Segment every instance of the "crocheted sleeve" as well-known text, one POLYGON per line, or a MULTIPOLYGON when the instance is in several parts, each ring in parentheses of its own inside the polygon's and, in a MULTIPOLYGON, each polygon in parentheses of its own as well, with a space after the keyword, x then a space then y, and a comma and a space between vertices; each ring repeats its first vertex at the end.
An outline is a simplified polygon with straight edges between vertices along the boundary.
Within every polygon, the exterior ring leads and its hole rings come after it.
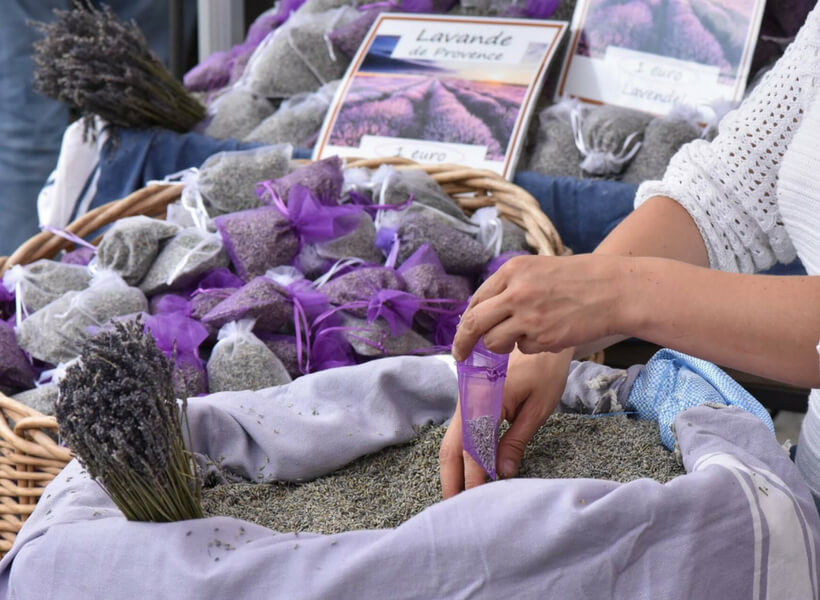
POLYGON ((720 123, 718 136, 711 142, 696 140, 682 147, 670 162, 662 181, 647 181, 639 187, 635 203, 636 207, 652 196, 667 196, 677 201, 691 214, 706 244, 711 267, 719 270, 749 273, 769 268, 776 262, 790 263, 797 255, 784 227, 777 201, 778 175, 783 157, 820 83, 820 9, 815 7, 798 35, 780 59, 735 111, 728 113, 720 123))

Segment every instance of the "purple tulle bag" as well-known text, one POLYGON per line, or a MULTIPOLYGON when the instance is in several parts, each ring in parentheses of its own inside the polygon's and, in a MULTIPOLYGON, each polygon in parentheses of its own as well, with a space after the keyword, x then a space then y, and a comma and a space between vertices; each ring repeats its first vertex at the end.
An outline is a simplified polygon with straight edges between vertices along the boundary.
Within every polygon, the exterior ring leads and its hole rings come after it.
POLYGON ((199 347, 208 337, 208 331, 201 323, 180 314, 166 313, 164 314, 148 315, 144 317, 145 329, 151 332, 160 350, 174 363, 173 382, 177 396, 185 398, 207 393, 207 378, 204 364, 198 354, 199 347))
POLYGON ((15 303, 15 292, 7 289, 0 281, 0 320, 6 320, 14 316, 16 310, 15 303))
POLYGON ((407 291, 422 298, 451 298, 460 302, 466 300, 472 293, 470 280, 465 277, 447 274, 442 265, 433 247, 429 244, 422 244, 408 259, 403 262, 397 270, 406 284, 407 291))
POLYGON ((202 323, 212 329, 218 329, 230 322, 246 319, 256 319, 255 327, 261 331, 278 332, 284 330, 292 320, 293 307, 286 290, 281 286, 265 276, 257 276, 220 302, 202 317, 202 323))
POLYGON ((527 0, 525 4, 513 4, 506 10, 504 16, 537 19, 549 19, 557 9, 561 0, 527 0))
POLYGON ((80 246, 73 250, 65 253, 61 257, 60 262, 82 266, 87 266, 94 257, 96 253, 95 249, 80 246))
POLYGON ((180 315, 183 317, 190 317, 192 313, 191 301, 185 296, 169 293, 153 296, 149 302, 149 310, 151 314, 156 315, 160 314, 169 315, 180 315))
POLYGON ((259 208, 236 212, 220 216, 214 219, 214 223, 221 236, 226 251, 239 276, 245 281, 249 281, 255 277, 263 275, 270 268, 285 264, 290 264, 298 254, 300 247, 299 237, 291 226, 289 221, 280 211, 273 207, 266 206, 259 208))
POLYGON ((267 192, 260 197, 265 204, 274 205, 274 195, 279 198, 289 198, 291 189, 296 185, 301 185, 308 189, 319 203, 328 206, 334 206, 339 204, 344 178, 341 161, 338 156, 333 156, 302 167, 282 177, 268 181, 267 192))
POLYGON ((375 266, 363 266, 354 269, 323 284, 319 288, 332 303, 337 306, 345 305, 349 306, 349 312, 357 317, 364 318, 367 312, 367 304, 376 293, 384 289, 405 291, 405 284, 394 268, 375 266))
POLYGON ((260 182, 257 187, 257 195, 285 218, 297 237, 299 245, 298 250, 303 244, 329 241, 351 232, 357 227, 364 208, 357 205, 324 205, 311 190, 301 184, 294 184, 288 189, 287 205, 273 187, 273 181, 260 182))
POLYGON ((483 340, 479 340, 470 355, 464 361, 457 363, 459 399, 462 424, 462 447, 482 468, 491 479, 498 479, 496 464, 504 385, 506 377, 509 354, 499 355, 488 350, 483 344, 483 340))
POLYGON ((524 251, 509 251, 500 254, 489 261, 484 270, 481 277, 482 281, 487 279, 500 269, 507 261, 517 256, 528 256, 532 254, 524 251))
POLYGON ((35 371, 23 351, 17 344, 13 327, 4 321, 0 320, 0 387, 9 388, 16 390, 25 390, 34 387, 35 371))

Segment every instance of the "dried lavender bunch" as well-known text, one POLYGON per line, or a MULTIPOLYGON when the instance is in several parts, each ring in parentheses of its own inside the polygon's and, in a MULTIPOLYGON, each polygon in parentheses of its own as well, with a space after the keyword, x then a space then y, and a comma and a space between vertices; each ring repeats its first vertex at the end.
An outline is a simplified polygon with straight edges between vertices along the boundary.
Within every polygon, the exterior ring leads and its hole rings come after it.
POLYGON ((144 333, 144 324, 138 319, 130 322, 115 322, 113 329, 102 331, 85 345, 79 361, 68 369, 59 384, 60 392, 57 414, 61 434, 91 476, 95 478, 128 519, 136 521, 165 522, 203 517, 200 502, 200 481, 193 455, 184 447, 183 422, 187 427, 185 400, 180 411, 173 389, 171 364, 157 347, 152 335, 144 333))
POLYGON ((180 132, 188 131, 205 117, 205 109, 165 67, 150 49, 141 31, 134 21, 122 23, 107 5, 99 9, 76 2, 73 11, 54 11, 58 19, 53 23, 33 23, 44 35, 44 39, 34 44, 36 69, 35 86, 38 91, 51 98, 65 103, 84 117, 87 133, 94 116, 98 115, 114 126, 130 128, 146 128, 156 126, 180 132))

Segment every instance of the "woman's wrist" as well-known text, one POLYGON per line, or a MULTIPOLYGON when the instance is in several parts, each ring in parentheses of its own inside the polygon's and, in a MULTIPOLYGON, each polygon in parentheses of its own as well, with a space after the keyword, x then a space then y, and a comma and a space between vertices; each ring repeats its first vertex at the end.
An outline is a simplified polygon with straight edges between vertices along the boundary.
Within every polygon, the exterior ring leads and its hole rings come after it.
POLYGON ((646 337, 652 329, 652 319, 659 313, 658 304, 664 285, 665 272, 664 268, 673 269, 675 261, 641 257, 623 257, 620 264, 621 274, 616 294, 615 309, 616 334, 627 337, 646 337))

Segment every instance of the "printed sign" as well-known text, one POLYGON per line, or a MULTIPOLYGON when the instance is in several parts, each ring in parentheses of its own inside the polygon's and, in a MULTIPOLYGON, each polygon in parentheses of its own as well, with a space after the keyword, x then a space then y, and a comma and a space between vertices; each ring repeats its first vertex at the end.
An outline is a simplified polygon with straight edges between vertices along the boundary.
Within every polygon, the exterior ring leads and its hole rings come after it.
POLYGON ((572 96, 587 101, 623 106, 657 114, 667 114, 676 104, 699 108, 704 116, 709 117, 706 106, 719 99, 739 101, 743 96, 766 0, 607 0, 580 0, 574 13, 571 39, 557 96, 572 96))
POLYGON ((374 24, 351 65, 329 111, 314 151, 314 159, 335 155, 364 158, 398 156, 424 163, 453 163, 491 170, 511 179, 535 101, 539 95, 548 65, 568 24, 562 22, 491 18, 472 18, 394 14, 382 14, 374 24))

